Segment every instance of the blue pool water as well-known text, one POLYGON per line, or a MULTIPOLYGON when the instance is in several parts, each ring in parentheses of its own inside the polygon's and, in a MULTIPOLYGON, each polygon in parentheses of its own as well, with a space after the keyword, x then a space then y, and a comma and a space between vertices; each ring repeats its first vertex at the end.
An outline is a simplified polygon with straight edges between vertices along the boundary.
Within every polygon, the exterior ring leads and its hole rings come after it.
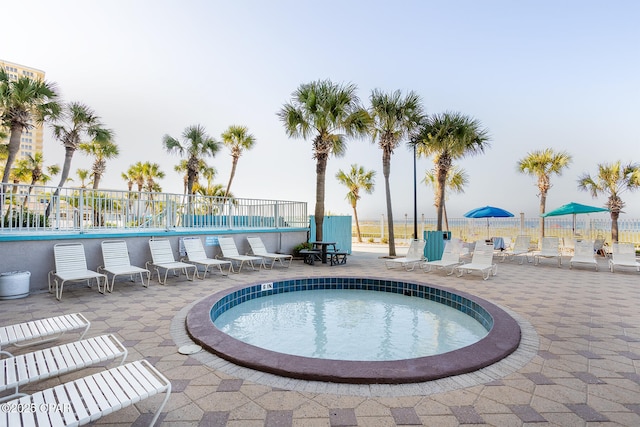
POLYGON ((488 329, 471 316, 447 305, 424 298, 416 298, 397 293, 379 292, 349 289, 323 289, 273 294, 245 301, 219 314, 214 323, 221 331, 245 343, 280 353, 313 358, 366 361, 384 361, 408 359, 441 354, 473 344, 488 335, 488 329))

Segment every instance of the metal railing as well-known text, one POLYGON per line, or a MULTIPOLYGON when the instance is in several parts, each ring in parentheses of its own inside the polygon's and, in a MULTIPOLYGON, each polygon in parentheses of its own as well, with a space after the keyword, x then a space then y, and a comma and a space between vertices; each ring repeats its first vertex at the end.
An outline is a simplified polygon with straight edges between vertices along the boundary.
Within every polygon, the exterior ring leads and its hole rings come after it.
POLYGON ((308 228, 307 202, 215 197, 177 194, 76 188, 63 188, 56 194, 57 187, 33 186, 18 184, 6 184, 0 192, 0 232, 30 232, 63 231, 86 232, 93 230, 199 228, 237 229, 252 228, 308 228))

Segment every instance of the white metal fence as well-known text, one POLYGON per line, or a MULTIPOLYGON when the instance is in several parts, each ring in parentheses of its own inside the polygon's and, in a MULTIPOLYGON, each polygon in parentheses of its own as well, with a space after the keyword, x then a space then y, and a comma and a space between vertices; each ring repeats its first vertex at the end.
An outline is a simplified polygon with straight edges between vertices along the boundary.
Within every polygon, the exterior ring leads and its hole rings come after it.
POLYGON ((80 188, 62 188, 57 196, 55 187, 33 186, 18 184, 7 184, 0 191, 0 206, 2 218, 0 232, 42 232, 55 230, 84 232, 92 230, 121 229, 169 229, 178 227, 235 229, 250 228, 287 228, 308 227, 307 202, 215 197, 196 195, 191 196, 167 193, 134 192, 111 190, 96 190, 80 188))

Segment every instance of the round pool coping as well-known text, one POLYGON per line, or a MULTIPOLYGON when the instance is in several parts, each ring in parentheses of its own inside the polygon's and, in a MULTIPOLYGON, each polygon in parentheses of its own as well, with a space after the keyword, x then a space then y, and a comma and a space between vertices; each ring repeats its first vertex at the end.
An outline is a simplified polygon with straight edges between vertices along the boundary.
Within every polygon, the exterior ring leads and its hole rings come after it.
MULTIPOLYGON (((518 322, 505 311, 488 301, 468 293, 417 281, 403 280, 398 282, 427 287, 460 296, 480 305, 493 318, 493 327, 483 339, 471 345, 447 353, 419 358, 390 361, 352 361, 310 358, 280 353, 257 347, 238 340, 219 330, 211 319, 211 309, 216 302, 227 295, 260 283, 237 286, 211 295, 197 302, 189 311, 186 318, 186 329, 190 337, 208 351, 237 365, 281 376, 310 381, 362 384, 395 384, 423 382, 472 372, 491 365, 513 353, 519 347, 521 332, 518 322)), ((388 279, 376 277, 351 277, 345 276, 338 279, 363 279, 388 281, 388 279)), ((307 276, 286 280, 307 280, 307 276)))

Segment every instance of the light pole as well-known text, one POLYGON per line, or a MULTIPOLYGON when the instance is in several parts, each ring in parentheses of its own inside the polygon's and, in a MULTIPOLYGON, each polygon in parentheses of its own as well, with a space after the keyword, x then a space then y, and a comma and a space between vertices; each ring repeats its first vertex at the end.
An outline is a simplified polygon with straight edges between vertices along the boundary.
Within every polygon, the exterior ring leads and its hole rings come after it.
POLYGON ((414 198, 413 203, 414 211, 413 215, 414 221, 414 239, 418 241, 417 230, 417 181, 416 158, 416 144, 414 141, 413 146, 413 179, 414 195, 413 193, 414 198))

